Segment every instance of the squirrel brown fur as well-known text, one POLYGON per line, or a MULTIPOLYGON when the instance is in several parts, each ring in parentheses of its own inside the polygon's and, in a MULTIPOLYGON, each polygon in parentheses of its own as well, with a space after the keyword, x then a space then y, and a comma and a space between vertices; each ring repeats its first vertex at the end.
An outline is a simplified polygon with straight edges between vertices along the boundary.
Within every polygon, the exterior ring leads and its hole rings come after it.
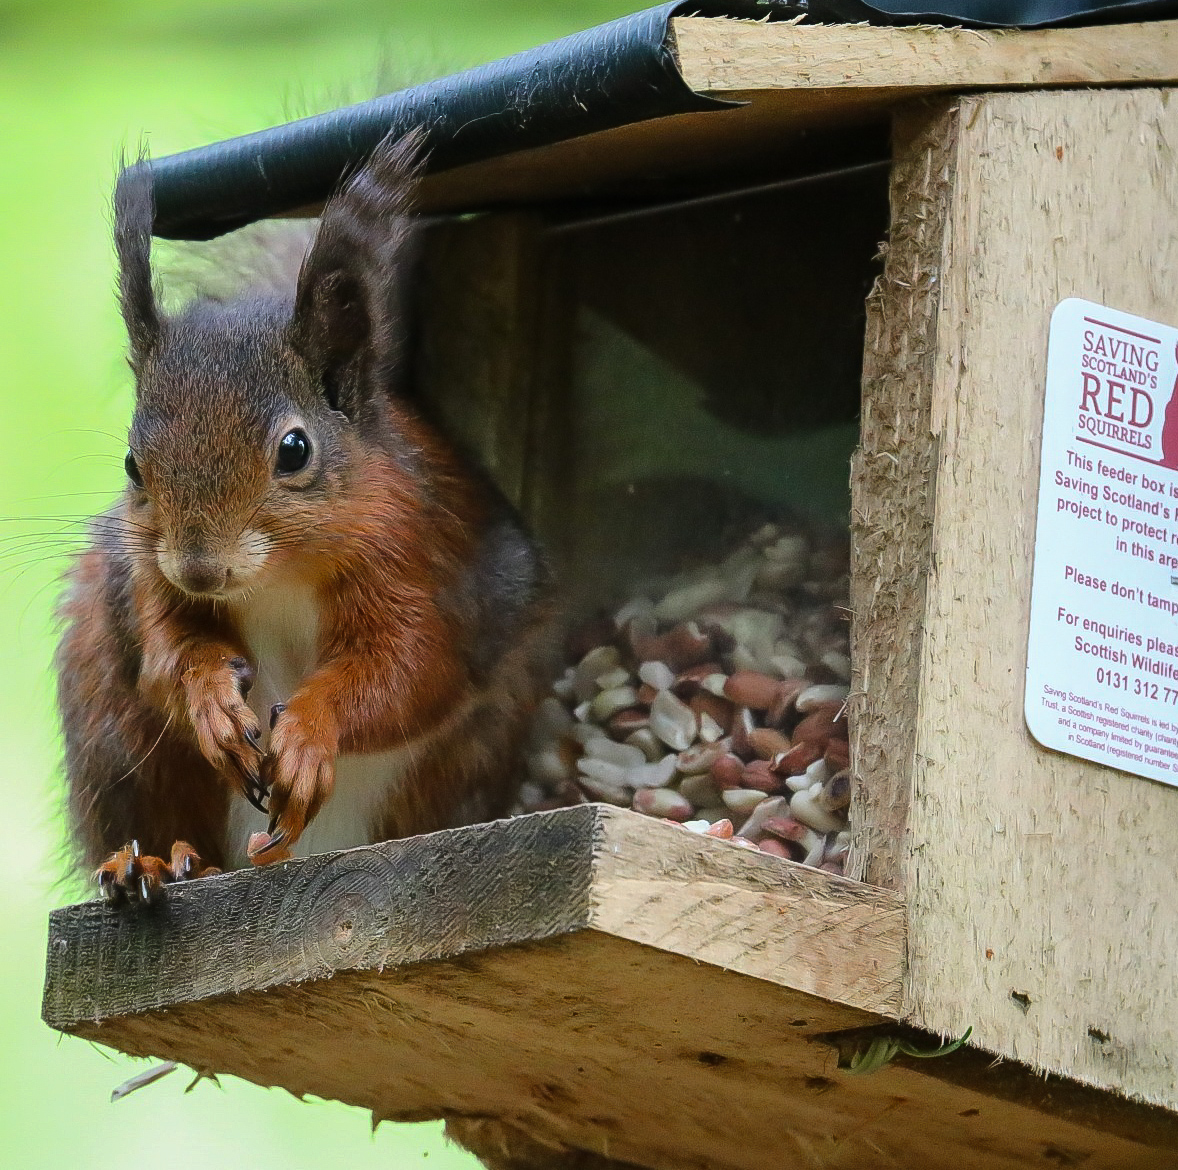
POLYGON ((248 292, 230 301, 198 300, 171 316, 158 305, 149 258, 154 210, 149 163, 124 168, 115 189, 115 231, 120 300, 137 385, 124 495, 92 525, 92 541, 68 573, 57 664, 72 823, 80 854, 110 898, 152 899, 165 881, 408 835, 505 815, 515 797, 519 745, 546 680, 553 603, 544 561, 506 501, 398 393, 416 146, 387 139, 328 203, 290 293, 248 292))

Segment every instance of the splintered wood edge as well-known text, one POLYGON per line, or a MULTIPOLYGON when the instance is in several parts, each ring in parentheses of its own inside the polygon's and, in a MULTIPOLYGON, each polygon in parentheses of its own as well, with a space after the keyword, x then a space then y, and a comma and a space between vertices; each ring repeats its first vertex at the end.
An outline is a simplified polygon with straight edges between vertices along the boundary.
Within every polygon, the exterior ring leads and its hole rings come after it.
POLYGON ((933 386, 940 352, 936 344, 941 273, 952 186, 957 122, 933 115, 920 103, 900 111, 893 123, 894 162, 890 186, 891 219, 883 269, 867 299, 860 437, 851 468, 851 738, 856 780, 851 811, 852 845, 847 868, 850 875, 890 889, 902 888, 917 736, 927 585, 933 566, 932 541, 938 444, 931 422, 933 386))
POLYGON ((681 72, 687 84, 697 91, 724 93, 781 89, 808 90, 867 89, 913 91, 942 89, 1111 85, 1178 81, 1178 20, 1065 29, 984 31, 932 26, 884 27, 877 26, 776 23, 683 16, 672 20, 672 33, 681 72))
POLYGON ((144 912, 92 902, 56 910, 50 918, 43 1016, 49 1025, 68 1032, 81 1023, 326 977, 348 970, 383 970, 593 929, 891 1018, 898 1014, 904 962, 904 910, 898 896, 705 838, 627 811, 592 805, 463 828, 221 876, 170 889, 160 905, 144 912))

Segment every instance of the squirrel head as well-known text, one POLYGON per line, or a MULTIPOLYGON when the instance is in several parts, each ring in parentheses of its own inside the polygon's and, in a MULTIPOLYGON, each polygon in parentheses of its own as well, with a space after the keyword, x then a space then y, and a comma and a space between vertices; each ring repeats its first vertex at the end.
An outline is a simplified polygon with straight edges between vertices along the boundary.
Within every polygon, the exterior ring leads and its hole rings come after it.
POLYGON ((417 169, 417 138, 384 139, 364 167, 347 180, 326 206, 291 295, 248 295, 226 302, 199 300, 172 316, 161 311, 153 286, 150 254, 154 207, 150 164, 144 160, 121 171, 114 203, 119 300, 130 341, 130 362, 136 378, 136 401, 126 458, 129 532, 141 559, 187 595, 229 599, 256 586, 263 573, 331 534, 329 520, 361 482, 361 467, 375 452, 398 452, 387 403, 396 372, 402 330, 401 287, 410 235, 409 202, 417 169))

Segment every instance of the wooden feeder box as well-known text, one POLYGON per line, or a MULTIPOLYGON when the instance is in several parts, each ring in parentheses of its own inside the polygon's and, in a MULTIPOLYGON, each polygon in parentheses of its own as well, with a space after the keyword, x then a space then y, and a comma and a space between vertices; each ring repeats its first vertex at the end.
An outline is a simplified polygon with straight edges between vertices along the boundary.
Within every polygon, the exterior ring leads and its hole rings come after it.
POLYGON ((815 25, 674 17, 667 42, 690 90, 746 104, 640 121, 442 170, 424 180, 423 209, 439 217, 426 233, 416 388, 479 455, 550 547, 575 604, 601 598, 657 535, 676 499, 709 531, 709 494, 735 464, 748 464, 743 493, 775 467, 785 494, 846 518, 846 460, 850 460, 853 844, 847 879, 740 849, 625 810, 589 805, 299 861, 173 888, 160 909, 134 915, 92 901, 51 916, 44 1015, 51 1026, 119 1049, 360 1105, 382 1120, 447 1119, 458 1138, 497 1167, 807 1168, 1178 1167, 1178 790, 1042 749, 1025 728, 1023 693, 1048 325, 1055 304, 1073 295, 1172 322, 1178 279, 1178 21, 1036 32, 815 25), (929 1049, 970 1029, 968 1046, 931 1061, 902 1055, 866 1076, 849 1069, 879 1036, 929 1049), (703 386, 703 400, 650 388, 703 386))

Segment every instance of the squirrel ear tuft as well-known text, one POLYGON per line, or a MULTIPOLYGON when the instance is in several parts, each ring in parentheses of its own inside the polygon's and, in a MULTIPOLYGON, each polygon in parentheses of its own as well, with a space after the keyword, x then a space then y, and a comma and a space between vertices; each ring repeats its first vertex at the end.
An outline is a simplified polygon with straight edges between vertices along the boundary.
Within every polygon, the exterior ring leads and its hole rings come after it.
POLYGON ((150 258, 155 209, 150 162, 142 155, 134 164, 121 166, 114 193, 114 237, 118 266, 118 291, 122 315, 128 331, 133 365, 144 357, 157 345, 162 328, 152 281, 150 258))
POLYGON ((314 241, 300 269, 291 329, 292 342, 319 381, 329 404, 352 418, 373 395, 387 392, 395 374, 404 329, 401 301, 411 227, 411 202, 421 164, 424 135, 416 131, 399 137, 390 134, 379 143, 364 166, 347 179, 325 207, 314 241))

